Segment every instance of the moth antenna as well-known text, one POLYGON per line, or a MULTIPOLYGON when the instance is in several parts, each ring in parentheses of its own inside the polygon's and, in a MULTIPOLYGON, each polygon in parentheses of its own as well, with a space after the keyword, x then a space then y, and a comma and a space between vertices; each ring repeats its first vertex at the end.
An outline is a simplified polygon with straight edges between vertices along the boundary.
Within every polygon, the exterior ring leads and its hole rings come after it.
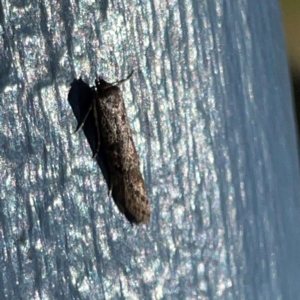
POLYGON ((133 75, 135 71, 134 68, 131 73, 127 76, 127 78, 121 80, 116 82, 112 83, 112 85, 119 86, 130 79, 133 75))

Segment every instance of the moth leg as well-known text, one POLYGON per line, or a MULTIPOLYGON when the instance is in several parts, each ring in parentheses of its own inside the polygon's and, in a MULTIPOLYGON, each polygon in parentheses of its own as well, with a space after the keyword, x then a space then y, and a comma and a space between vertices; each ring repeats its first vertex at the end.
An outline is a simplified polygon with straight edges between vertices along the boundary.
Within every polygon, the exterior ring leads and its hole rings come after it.
POLYGON ((101 142, 100 138, 101 138, 100 130, 99 119, 98 112, 96 108, 96 104, 94 104, 94 110, 93 108, 95 123, 95 125, 97 133, 97 147, 95 153, 93 153, 93 158, 97 158, 96 157, 100 149, 101 142))
POLYGON ((77 127, 74 133, 75 133, 80 130, 81 130, 84 125, 85 122, 90 113, 94 106, 94 100, 93 100, 85 116, 81 122, 82 123, 78 123, 77 127))
POLYGON ((119 86, 130 79, 133 75, 135 71, 136 70, 132 70, 132 71, 127 77, 127 78, 121 80, 116 82, 112 83, 112 85, 117 86, 119 86))
POLYGON ((111 186, 109 191, 108 194, 109 199, 112 195, 112 192, 113 186, 111 186))

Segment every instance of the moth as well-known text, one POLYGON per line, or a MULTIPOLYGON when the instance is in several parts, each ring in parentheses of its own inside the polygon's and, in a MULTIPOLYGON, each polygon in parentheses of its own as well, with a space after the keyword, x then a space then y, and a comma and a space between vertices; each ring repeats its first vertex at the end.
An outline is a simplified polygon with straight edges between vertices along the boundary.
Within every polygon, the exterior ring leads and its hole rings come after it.
POLYGON ((91 87, 80 78, 73 81, 68 95, 68 99, 78 123, 75 133, 82 129, 87 139, 93 154, 101 170, 107 184, 108 190, 118 208, 125 216, 131 224, 143 224, 149 222, 150 218, 150 205, 147 195, 145 183, 140 170, 139 156, 135 147, 127 114, 121 91, 119 87, 120 85, 131 78, 134 72, 131 72, 128 77, 114 83, 110 83, 99 77, 95 81, 95 86, 91 87))

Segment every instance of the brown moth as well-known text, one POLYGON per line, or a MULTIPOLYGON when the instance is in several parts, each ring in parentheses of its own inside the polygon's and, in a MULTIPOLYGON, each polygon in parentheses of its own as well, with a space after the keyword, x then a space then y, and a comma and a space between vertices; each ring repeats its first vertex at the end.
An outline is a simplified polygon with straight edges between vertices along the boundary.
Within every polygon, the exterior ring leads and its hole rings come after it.
POLYGON ((141 224, 149 222, 150 218, 150 206, 145 185, 140 169, 139 157, 135 147, 129 122, 126 112, 125 106, 119 86, 130 78, 133 74, 133 71, 127 78, 114 83, 109 83, 101 78, 95 80, 96 87, 91 88, 85 83, 81 79, 73 81, 68 97, 68 100, 78 121, 77 131, 82 128, 87 138, 93 153, 93 157, 97 160, 108 186, 109 192, 118 208, 123 213, 130 223, 141 224))

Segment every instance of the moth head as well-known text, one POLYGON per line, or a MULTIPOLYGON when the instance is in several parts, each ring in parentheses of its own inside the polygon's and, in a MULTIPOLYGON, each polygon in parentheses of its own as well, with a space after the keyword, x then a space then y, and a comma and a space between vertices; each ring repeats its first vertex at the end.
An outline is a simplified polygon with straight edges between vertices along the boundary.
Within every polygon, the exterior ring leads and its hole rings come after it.
POLYGON ((104 90, 113 86, 112 84, 107 82, 102 78, 99 77, 99 78, 95 80, 95 83, 98 90, 99 88, 103 90, 104 90))

